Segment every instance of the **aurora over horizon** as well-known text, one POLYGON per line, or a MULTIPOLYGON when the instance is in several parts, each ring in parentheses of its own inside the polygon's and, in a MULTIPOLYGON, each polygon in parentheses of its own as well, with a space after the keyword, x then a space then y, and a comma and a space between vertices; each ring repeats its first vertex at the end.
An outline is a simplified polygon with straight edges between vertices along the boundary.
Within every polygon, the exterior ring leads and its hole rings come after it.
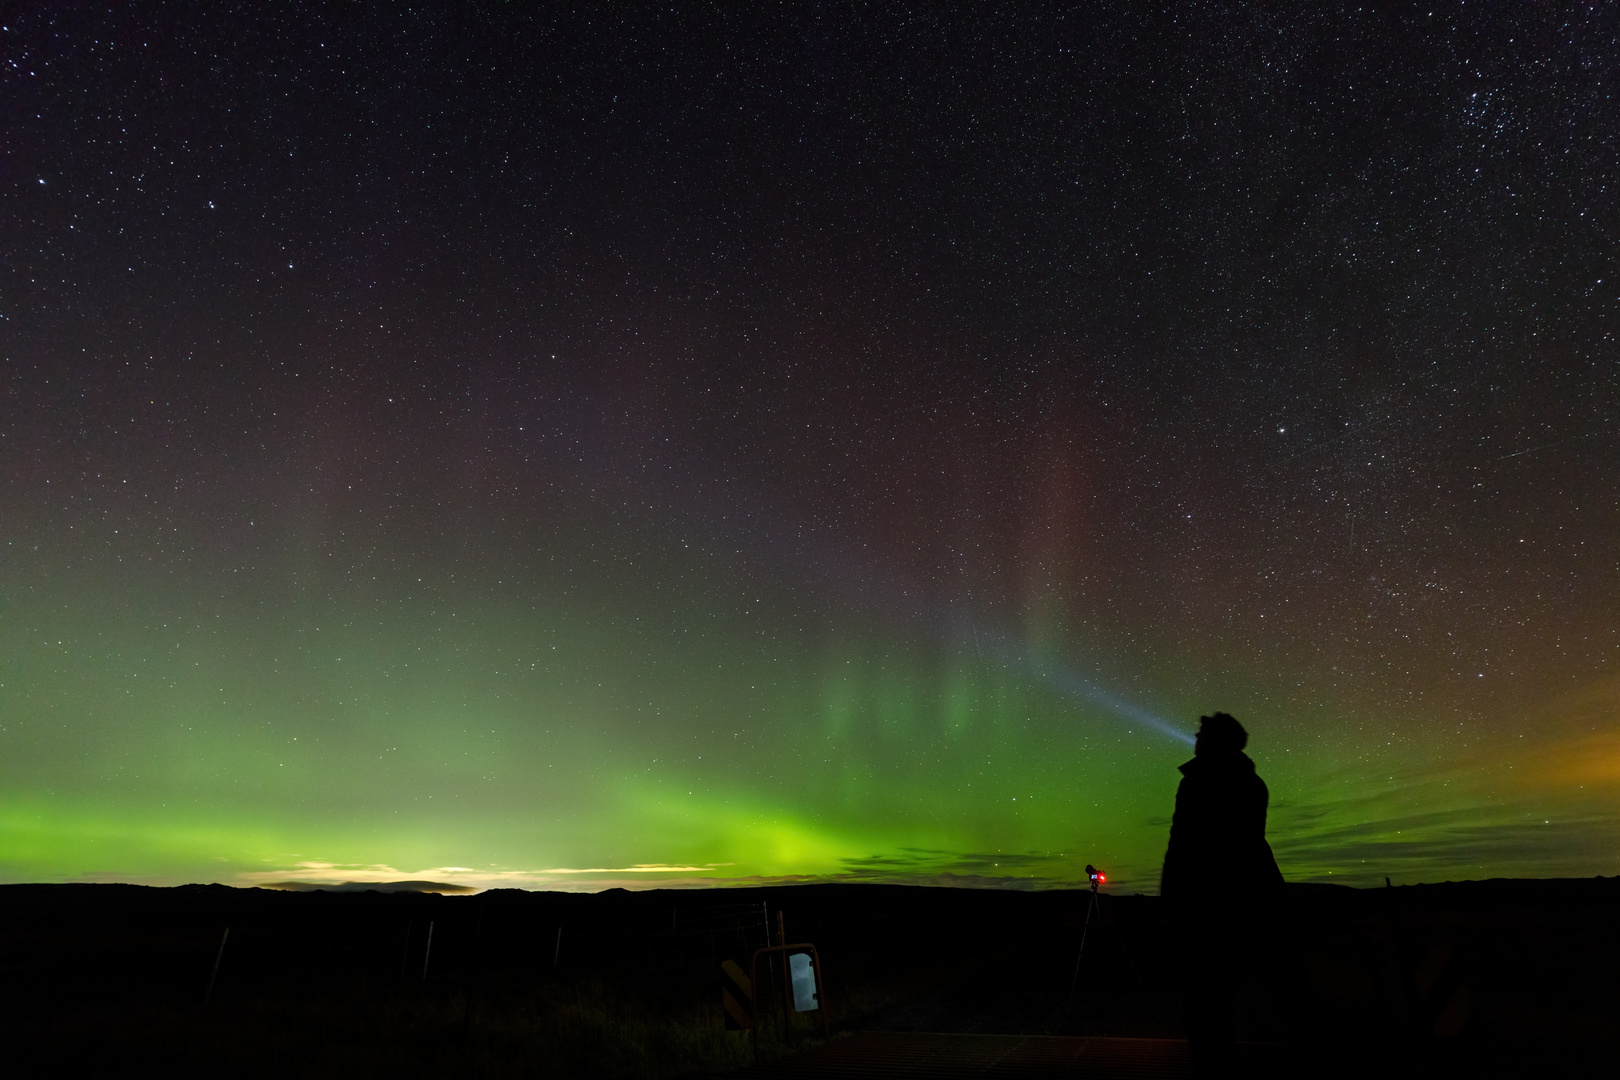
POLYGON ((1085 9, 863 5, 437 11, 318 7, 23 9, 0 36, 0 881, 311 883, 408 880, 565 890, 848 880, 1032 888, 1076 885, 1093 862, 1123 891, 1155 892, 1177 783, 1200 713, 1233 712, 1272 795, 1268 835, 1287 879, 1351 884, 1620 874, 1620 215, 1620 70, 1612 9, 1460 8, 1402 16, 1304 4, 1182 9, 1105 2, 1085 9))

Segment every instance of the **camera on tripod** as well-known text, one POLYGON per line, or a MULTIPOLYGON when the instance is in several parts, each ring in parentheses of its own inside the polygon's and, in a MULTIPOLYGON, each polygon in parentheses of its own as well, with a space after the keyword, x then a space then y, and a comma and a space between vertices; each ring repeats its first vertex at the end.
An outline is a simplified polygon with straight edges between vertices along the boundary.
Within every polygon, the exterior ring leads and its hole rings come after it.
MULTIPOLYGON (((1068 999, 1073 1000, 1092 922, 1103 923, 1104 919, 1100 887, 1107 882, 1107 875, 1092 865, 1088 864, 1084 867, 1090 883, 1090 894, 1068 999)), ((1149 990, 1125 945, 1124 937, 1119 928, 1112 920, 1108 920, 1123 953, 1144 992, 1149 990)))

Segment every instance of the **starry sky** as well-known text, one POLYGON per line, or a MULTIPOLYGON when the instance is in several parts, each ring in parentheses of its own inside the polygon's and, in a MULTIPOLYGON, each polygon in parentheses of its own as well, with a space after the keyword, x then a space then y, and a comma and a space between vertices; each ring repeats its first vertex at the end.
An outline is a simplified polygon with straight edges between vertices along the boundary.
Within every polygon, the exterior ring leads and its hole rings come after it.
POLYGON ((1607 6, 1445 4, 1404 12, 1315 3, 1162 8, 1121 2, 1057 7, 859 4, 524 6, 17 5, 0 22, 0 880, 271 883, 413 879, 562 890, 842 879, 1032 888, 1071 885, 1095 862, 1124 890, 1155 892, 1176 784, 1201 712, 1235 713, 1272 795, 1269 837, 1288 879, 1356 884, 1620 873, 1620 153, 1620 16, 1607 6))

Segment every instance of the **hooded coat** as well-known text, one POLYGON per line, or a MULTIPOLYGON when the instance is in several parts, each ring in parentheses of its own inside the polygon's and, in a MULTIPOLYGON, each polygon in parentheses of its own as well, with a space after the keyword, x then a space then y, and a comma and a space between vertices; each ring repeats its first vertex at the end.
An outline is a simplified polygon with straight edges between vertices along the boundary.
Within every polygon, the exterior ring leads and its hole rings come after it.
POLYGON ((1161 895, 1175 902, 1199 905, 1218 903, 1237 892, 1251 896, 1279 891, 1283 880, 1265 836, 1269 792, 1250 758, 1239 750, 1202 754, 1180 766, 1182 774, 1161 881, 1161 895))

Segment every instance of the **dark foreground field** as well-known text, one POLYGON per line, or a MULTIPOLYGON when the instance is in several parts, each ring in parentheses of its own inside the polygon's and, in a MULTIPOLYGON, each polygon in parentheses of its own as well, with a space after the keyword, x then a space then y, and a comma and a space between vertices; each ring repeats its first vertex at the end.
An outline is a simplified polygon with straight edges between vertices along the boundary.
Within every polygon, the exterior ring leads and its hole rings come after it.
MULTIPOLYGON (((724 1028, 719 961, 742 961, 781 911, 789 939, 819 946, 833 1034, 868 1031, 1180 1038, 1183 1028, 1173 972, 1178 937, 1157 898, 1107 895, 1073 984, 1087 895, 839 885, 750 890, 614 892, 590 896, 499 891, 472 896, 81 885, 0 886, 0 1028, 12 1074, 94 1075, 157 1067, 176 1074, 653 1077, 731 1073, 753 1064, 747 1034, 724 1028)), ((1573 881, 1508 881, 1371 890, 1292 886, 1286 912, 1270 921, 1271 959, 1234 978, 1241 1036, 1299 1075, 1561 1075, 1620 1059, 1620 878, 1573 881)), ((786 1033, 773 1024, 762 1044, 766 1059, 815 1044, 820 1030, 804 1015, 786 1033)))

